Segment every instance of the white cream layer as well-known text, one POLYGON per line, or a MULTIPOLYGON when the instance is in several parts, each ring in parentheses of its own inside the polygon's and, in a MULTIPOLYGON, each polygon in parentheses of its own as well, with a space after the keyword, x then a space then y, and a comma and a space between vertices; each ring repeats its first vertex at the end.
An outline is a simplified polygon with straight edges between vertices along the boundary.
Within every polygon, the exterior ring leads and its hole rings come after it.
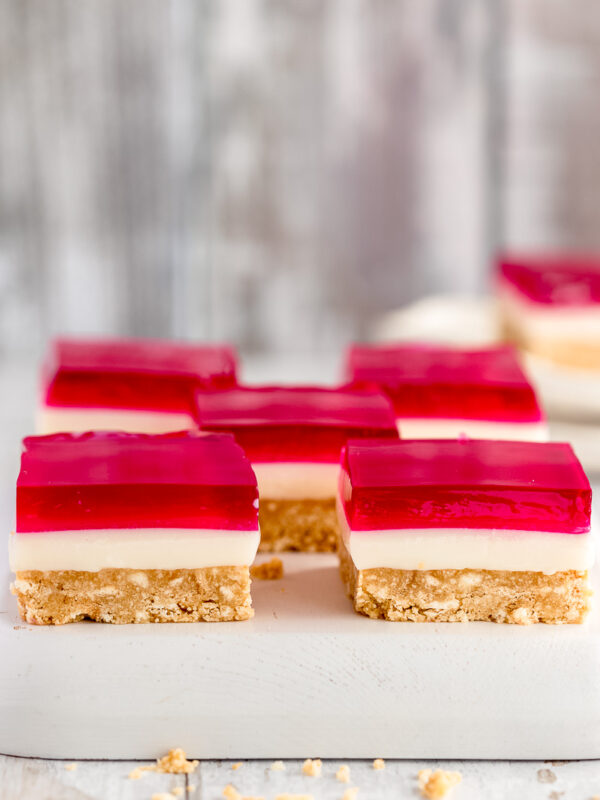
POLYGON ((165 529, 112 529, 108 530, 77 530, 28 533, 14 533, 10 536, 9 547, 10 568, 13 572, 29 570, 51 571, 55 570, 98 571, 104 568, 145 569, 162 569, 167 570, 224 566, 247 566, 254 561, 261 534, 256 531, 165 529))
POLYGON ((475 439, 482 439, 541 442, 549 441, 549 431, 545 421, 529 423, 502 422, 482 420, 457 419, 419 418, 401 418, 396 421, 402 439, 454 439, 463 435, 475 439))
POLYGON ((528 339, 541 339, 555 341, 581 341, 589 345, 600 340, 600 305, 578 306, 570 306, 535 303, 525 297, 506 281, 501 281, 498 291, 501 306, 505 314, 515 327, 528 339))
POLYGON ((252 466, 257 478, 259 494, 261 498, 276 500, 289 500, 312 499, 318 500, 336 497, 340 465, 336 463, 314 463, 298 462, 256 463, 252 462, 252 466))
POLYGON ((386 568, 407 570, 472 569, 510 571, 534 571, 548 574, 569 570, 585 571, 594 564, 595 548, 592 533, 578 534, 567 534, 533 531, 478 529, 413 529, 366 531, 350 530, 345 512, 338 500, 338 514, 342 538, 357 569, 386 568))
POLYGON ((158 434, 181 430, 190 430, 196 427, 193 418, 186 413, 121 409, 68 408, 40 405, 36 415, 36 432, 41 435, 65 432, 83 432, 91 430, 115 430, 133 433, 141 433, 158 434))

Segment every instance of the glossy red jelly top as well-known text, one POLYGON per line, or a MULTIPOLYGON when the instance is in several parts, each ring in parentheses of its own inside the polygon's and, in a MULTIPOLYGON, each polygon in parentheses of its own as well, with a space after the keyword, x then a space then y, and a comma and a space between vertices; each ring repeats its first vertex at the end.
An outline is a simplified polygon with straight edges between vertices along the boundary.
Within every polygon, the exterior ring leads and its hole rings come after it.
POLYGON ((580 257, 560 255, 554 256, 507 257, 500 261, 499 268, 502 278, 532 302, 550 306, 588 306, 600 303, 600 256, 592 257, 580 257))
POLYGON ((353 345, 347 354, 346 368, 350 381, 376 384, 391 398, 397 418, 416 418, 474 419, 507 422, 538 422, 543 418, 533 389, 520 366, 515 351, 510 347, 497 347, 475 350, 467 350, 429 345, 401 344, 376 346, 353 345))
POLYGON ((151 435, 104 432, 79 434, 60 434, 26 438, 23 443, 20 473, 17 482, 17 532, 122 528, 175 528, 257 530, 257 483, 249 461, 230 435, 208 435, 192 432, 151 435))
POLYGON ((235 385, 236 356, 232 348, 225 346, 200 346, 187 343, 151 340, 95 340, 59 339, 52 342, 42 373, 44 400, 49 406, 120 408, 191 413, 194 390, 200 386, 222 387, 235 385))
POLYGON ((350 527, 356 530, 378 530, 406 528, 484 528, 576 533, 588 532, 590 528, 591 491, 588 479, 569 444, 473 440, 400 440, 396 442, 349 442, 342 457, 343 470, 340 487, 350 527))
POLYGON ((378 391, 354 391, 346 388, 334 389, 307 387, 273 387, 239 388, 215 392, 198 392, 196 396, 197 423, 203 430, 232 432, 252 462, 338 462, 342 447, 349 438, 384 437, 398 439, 394 414, 389 401, 378 391))

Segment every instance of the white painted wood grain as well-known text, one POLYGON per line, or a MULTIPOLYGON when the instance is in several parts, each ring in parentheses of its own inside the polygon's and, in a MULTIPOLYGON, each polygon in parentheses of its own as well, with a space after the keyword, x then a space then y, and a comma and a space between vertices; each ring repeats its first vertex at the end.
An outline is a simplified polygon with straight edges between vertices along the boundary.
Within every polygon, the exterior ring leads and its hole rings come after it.
MULTIPOLYGON (((201 763, 188 782, 198 788, 187 796, 194 800, 221 800, 224 786, 230 782, 243 794, 263 796, 268 800, 283 792, 310 793, 317 800, 340 800, 346 787, 357 786, 361 800, 414 800, 420 796, 417 790, 417 773, 422 768, 459 770, 464 778, 453 794, 452 800, 567 800, 589 800, 600 791, 600 762, 475 762, 387 761, 385 771, 373 771, 371 761, 324 761, 322 778, 310 778, 301 773, 301 761, 287 761, 285 772, 271 772, 270 762, 258 761, 246 762, 236 771, 231 770, 231 762, 206 761, 201 763), (350 764, 351 781, 346 786, 333 777, 340 763, 350 764)), ((149 800, 154 793, 166 792, 177 786, 185 786, 185 777, 150 774, 135 782, 126 777, 139 762, 79 762, 76 772, 65 771, 65 762, 22 759, 0 756, 0 789, 3 800, 149 800)))
MULTIPOLYGON (((70 772, 64 767, 72 762, 14 758, 2 756, 0 760, 0 788, 2 800, 150 800, 153 793, 168 792, 177 786, 186 787, 185 776, 175 776, 149 773, 139 780, 130 780, 127 775, 139 764, 132 762, 77 762, 77 770, 70 772)), ((201 798, 201 794, 197 793, 189 797, 201 798)))

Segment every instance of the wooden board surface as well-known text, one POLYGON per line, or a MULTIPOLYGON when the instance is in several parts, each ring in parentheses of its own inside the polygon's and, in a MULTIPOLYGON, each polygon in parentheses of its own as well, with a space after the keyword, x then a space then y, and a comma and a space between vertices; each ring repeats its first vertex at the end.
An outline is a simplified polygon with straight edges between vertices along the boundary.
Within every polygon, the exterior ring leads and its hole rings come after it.
POLYGON ((254 582, 255 620, 242 623, 116 626, 81 623, 58 628, 23 625, 17 617, 13 597, 3 596, 0 619, 0 698, 0 752, 26 756, 58 758, 155 758, 176 743, 197 758, 299 758, 312 751, 328 758, 545 758, 564 759, 600 757, 600 618, 597 609, 585 626, 512 626, 487 623, 445 624, 390 623, 356 616, 338 578, 336 556, 317 554, 284 554, 285 575, 282 581, 254 582))
MULTIPOLYGON (((584 761, 564 763, 489 761, 446 762, 390 761, 384 774, 372 772, 369 761, 352 761, 353 784, 362 788, 358 798, 402 800, 416 797, 416 772, 423 767, 458 769, 463 773, 463 782, 455 794, 456 800, 503 800, 507 797, 526 800, 588 800, 600 792, 600 761, 584 761)), ((142 782, 130 781, 127 776, 135 764, 129 762, 93 761, 80 762, 76 771, 67 773, 64 761, 0 756, 0 794, 9 800, 140 800, 184 783, 182 779, 150 774, 142 782)), ((12 369, 2 369, 3 384, 12 389, 5 395, 2 410, 0 473, 0 504, 4 524, 10 524, 14 501, 14 487, 18 458, 18 438, 26 432, 34 393, 34 365, 13 363, 12 369)), ((292 791, 312 791, 316 799, 339 800, 344 787, 330 777, 338 762, 325 762, 324 773, 327 777, 317 783, 301 776, 298 762, 289 762, 285 781, 275 787, 263 761, 247 761, 234 782, 242 792, 260 794, 271 800, 280 789, 292 791)), ((199 765, 196 782, 201 798, 220 798, 223 786, 233 778, 229 763, 207 760, 199 765)), ((247 372, 255 380, 271 380, 273 367, 267 362, 247 372)), ((12 608, 12 598, 0 597, 0 621, 12 608)), ((165 738, 164 749, 183 744, 180 738, 165 738)), ((284 377, 288 380, 300 367, 288 363, 284 377)), ((304 757, 322 755, 312 747, 300 755, 304 757)), ((0 731, 9 732, 7 721, 0 716, 0 731)), ((592 699, 583 685, 580 692, 587 701, 592 699)), ((324 374, 333 375, 334 364, 324 374)), ((310 379, 322 378, 320 372, 314 377, 309 371, 310 379)), ((505 735, 509 738, 514 734, 508 730, 505 735)))

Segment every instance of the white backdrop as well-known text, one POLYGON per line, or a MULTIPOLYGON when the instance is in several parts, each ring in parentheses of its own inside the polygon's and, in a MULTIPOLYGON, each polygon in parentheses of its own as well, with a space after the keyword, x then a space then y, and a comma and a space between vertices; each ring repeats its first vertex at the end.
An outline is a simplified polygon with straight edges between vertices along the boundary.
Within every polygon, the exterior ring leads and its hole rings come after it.
POLYGON ((0 0, 0 352, 35 351, 51 331, 96 332, 231 339, 249 353, 336 351, 346 339, 365 336, 374 317, 432 290, 482 290, 488 280, 490 256, 497 244, 600 246, 600 205, 595 200, 600 175, 599 140, 600 18, 596 0, 396 0, 137 0, 0 0))

